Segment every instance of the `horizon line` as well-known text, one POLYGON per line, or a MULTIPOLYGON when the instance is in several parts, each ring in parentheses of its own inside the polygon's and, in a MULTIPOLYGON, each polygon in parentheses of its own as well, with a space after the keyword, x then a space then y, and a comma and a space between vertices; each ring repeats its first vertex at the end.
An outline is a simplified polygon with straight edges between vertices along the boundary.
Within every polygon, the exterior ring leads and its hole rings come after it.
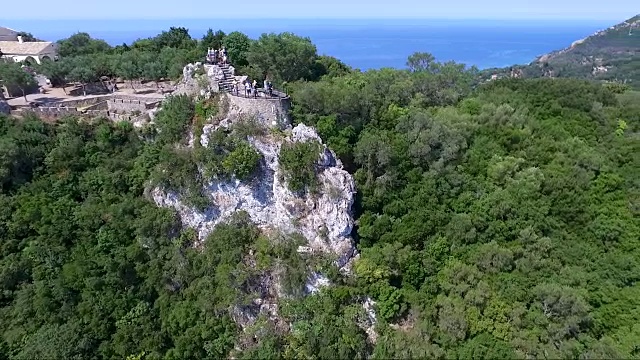
POLYGON ((169 21, 192 20, 262 20, 299 20, 303 21, 316 20, 339 20, 343 21, 356 20, 434 20, 461 21, 599 21, 603 22, 608 21, 623 21, 634 17, 624 17, 622 20, 617 17, 605 18, 583 17, 562 17, 558 16, 544 17, 524 17, 520 16, 502 17, 467 17, 433 16, 428 17, 420 16, 398 16, 376 17, 338 17, 334 16, 330 17, 323 17, 319 16, 311 17, 275 17, 253 16, 231 16, 229 17, 115 17, 111 18, 89 17, 71 17, 49 18, 36 17, 30 18, 0 18, 0 21, 67 21, 71 20, 102 21, 118 21, 122 20, 139 21, 169 21))

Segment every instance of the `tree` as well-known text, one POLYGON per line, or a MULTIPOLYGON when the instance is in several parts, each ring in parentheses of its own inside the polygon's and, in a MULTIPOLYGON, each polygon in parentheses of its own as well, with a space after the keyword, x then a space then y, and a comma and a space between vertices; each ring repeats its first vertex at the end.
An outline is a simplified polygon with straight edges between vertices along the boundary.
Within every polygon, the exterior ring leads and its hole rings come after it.
POLYGON ((133 80, 139 79, 141 75, 140 62, 136 52, 129 52, 120 57, 120 58, 116 68, 116 74, 126 80, 129 80, 132 88, 135 92, 133 85, 133 80))
POLYGON ((18 32, 17 36, 20 36, 24 42, 38 42, 42 41, 34 36, 30 33, 22 31, 20 32, 18 32))
POLYGON ((98 80, 98 77, 94 70, 88 66, 79 64, 70 71, 68 76, 72 81, 79 82, 83 89, 83 95, 86 96, 86 84, 98 80))
POLYGON ((142 70, 142 74, 145 79, 155 81, 158 88, 159 86, 159 80, 166 76, 166 72, 164 66, 158 61, 153 61, 145 64, 142 70))
POLYGON ((111 46, 103 40, 94 39, 87 33, 79 32, 66 39, 58 40, 58 54, 62 57, 70 57, 74 56, 108 52, 111 50, 111 46))
POLYGON ((334 57, 322 55, 317 58, 313 71, 312 78, 314 80, 319 80, 322 76, 333 77, 339 77, 349 73, 353 70, 338 59, 334 57))
POLYGON ((164 31, 153 39, 156 44, 156 50, 161 49, 165 47, 169 47, 181 49, 190 49, 195 48, 196 42, 189 34, 188 28, 180 27, 170 27, 169 31, 164 31))
POLYGON ((426 71, 430 71, 435 63, 435 58, 432 54, 428 53, 420 52, 416 52, 408 57, 407 65, 411 71, 415 72, 426 71))
POLYGON ((228 53, 229 61, 233 66, 239 67, 248 65, 247 54, 250 48, 252 41, 248 36, 240 32, 235 31, 230 33, 224 37, 223 44, 228 53))
POLYGON ((305 38, 299 37, 291 33, 286 33, 276 34, 272 33, 270 34, 264 34, 256 41, 251 44, 247 57, 254 78, 263 79, 267 76, 271 76, 275 82, 292 81, 311 78, 313 69, 317 58, 317 50, 309 38, 305 38))
POLYGON ((88 56, 87 60, 91 67, 96 73, 98 77, 106 76, 112 78, 116 73, 114 64, 116 63, 116 56, 111 55, 102 53, 98 53, 88 56))
POLYGON ((66 95, 66 88, 67 78, 73 67, 72 62, 68 59, 62 59, 58 61, 43 60, 40 65, 36 67, 37 71, 45 75, 51 82, 52 86, 61 86, 66 95))
POLYGON ((206 53, 207 49, 211 48, 214 49, 220 49, 226 36, 222 29, 215 32, 211 29, 208 29, 207 33, 201 38, 199 45, 200 52, 204 54, 206 53))
POLYGON ((26 102, 27 100, 27 91, 31 88, 35 87, 37 84, 33 76, 22 68, 20 64, 16 63, 0 63, 0 79, 8 89, 16 88, 21 91, 26 102))

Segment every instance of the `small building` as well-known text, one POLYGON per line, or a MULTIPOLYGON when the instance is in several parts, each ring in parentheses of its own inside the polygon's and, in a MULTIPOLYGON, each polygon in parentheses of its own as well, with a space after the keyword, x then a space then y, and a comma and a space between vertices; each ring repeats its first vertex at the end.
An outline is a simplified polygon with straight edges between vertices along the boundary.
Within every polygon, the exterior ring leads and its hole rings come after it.
POLYGON ((0 27, 0 41, 18 41, 18 36, 19 32, 15 30, 8 28, 4 27, 0 27))
POLYGON ((2 58, 15 62, 24 62, 30 64, 40 64, 42 60, 48 59, 53 60, 57 59, 57 44, 50 42, 24 42, 19 35, 17 41, 0 41, 0 53, 2 58))

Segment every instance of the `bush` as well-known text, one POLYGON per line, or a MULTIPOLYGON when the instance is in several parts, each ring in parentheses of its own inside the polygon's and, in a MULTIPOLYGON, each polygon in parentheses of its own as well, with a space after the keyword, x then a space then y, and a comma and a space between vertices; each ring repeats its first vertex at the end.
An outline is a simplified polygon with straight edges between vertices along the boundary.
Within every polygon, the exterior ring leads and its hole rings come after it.
POLYGON ((317 188, 318 183, 315 170, 320 151, 320 144, 316 142, 298 142, 294 143, 287 143, 283 144, 279 155, 279 162, 290 190, 296 192, 302 191, 306 189, 313 191, 317 188))
POLYGON ((159 133, 156 139, 163 143, 174 143, 183 140, 187 129, 194 116, 195 108, 194 104, 191 98, 185 95, 170 96, 163 104, 162 108, 157 114, 155 121, 159 133))
POLYGON ((246 180, 253 174, 258 167, 261 156, 246 142, 240 142, 232 152, 227 155, 223 162, 223 168, 228 175, 232 175, 241 180, 246 180))
POLYGON ((262 136, 266 134, 267 130, 258 120, 255 116, 243 115, 238 120, 234 125, 233 129, 237 136, 244 138, 251 136, 262 136))

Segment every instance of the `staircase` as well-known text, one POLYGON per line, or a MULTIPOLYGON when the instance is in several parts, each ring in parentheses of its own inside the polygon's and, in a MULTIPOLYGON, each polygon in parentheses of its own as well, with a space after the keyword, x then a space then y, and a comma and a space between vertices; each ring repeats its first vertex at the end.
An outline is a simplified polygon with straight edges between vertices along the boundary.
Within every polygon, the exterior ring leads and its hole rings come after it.
MULTIPOLYGON (((219 81, 218 82, 220 91, 228 92, 229 93, 233 93, 233 81, 234 77, 229 68, 230 65, 226 64, 224 64, 219 66, 222 70, 224 74, 224 79, 219 81)), ((240 91, 240 87, 239 85, 239 89, 240 91)))

